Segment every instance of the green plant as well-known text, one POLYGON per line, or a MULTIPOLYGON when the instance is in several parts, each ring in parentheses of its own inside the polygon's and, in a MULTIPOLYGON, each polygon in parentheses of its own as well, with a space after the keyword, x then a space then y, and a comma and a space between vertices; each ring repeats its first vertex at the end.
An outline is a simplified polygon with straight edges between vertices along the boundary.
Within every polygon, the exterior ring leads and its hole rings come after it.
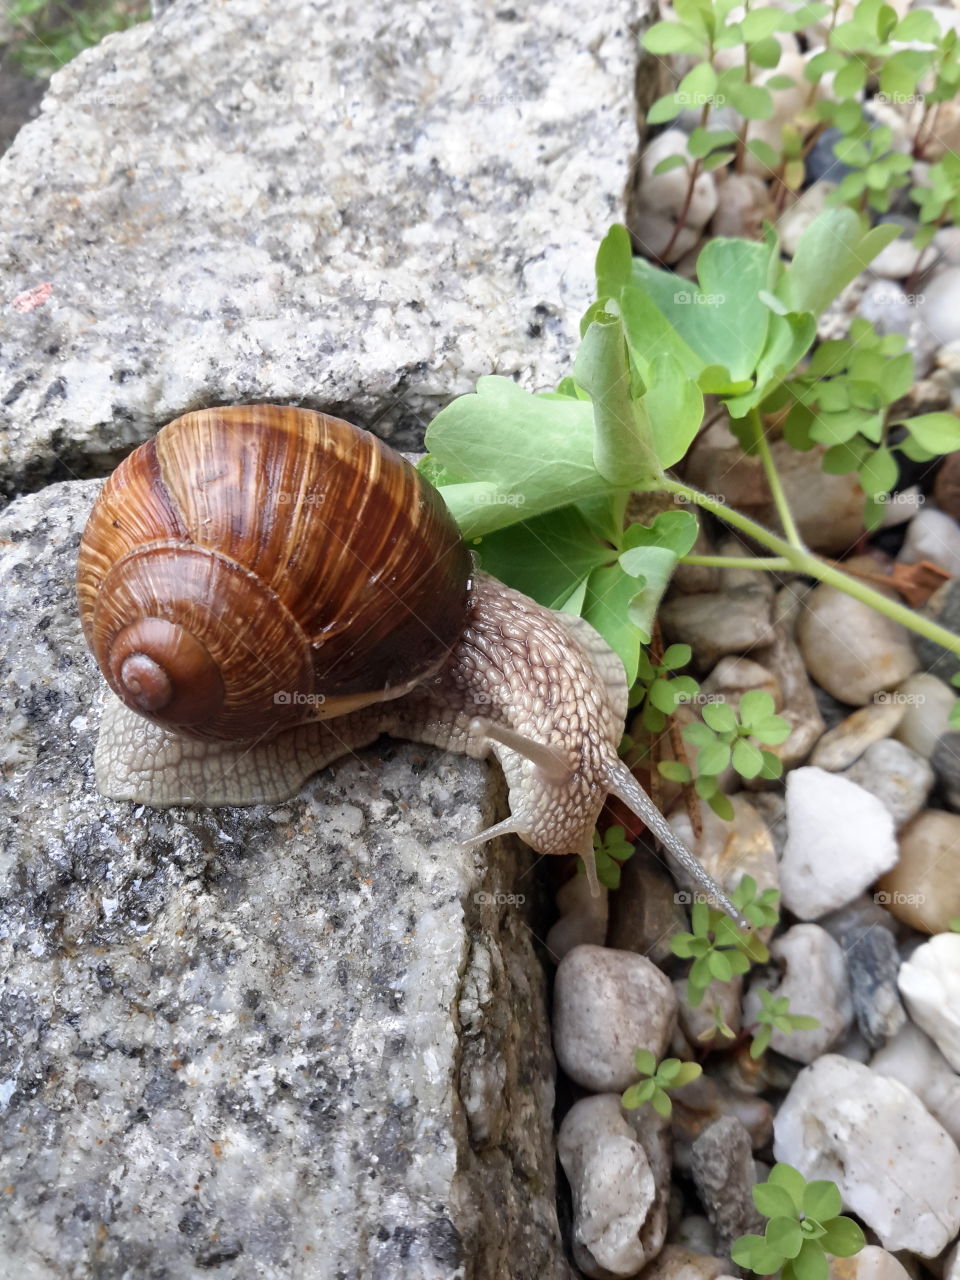
MULTIPOLYGON (((506 377, 481 377, 476 392, 456 399, 435 418, 427 432, 428 456, 420 466, 445 498, 485 568, 541 602, 587 618, 621 657, 630 684, 637 678, 642 647, 650 643, 656 608, 679 561, 765 570, 791 569, 837 588, 958 655, 960 638, 932 619, 916 613, 807 550, 800 537, 774 464, 761 409, 792 378, 815 341, 817 316, 899 231, 892 224, 866 229, 858 214, 844 207, 828 211, 806 228, 789 267, 783 263, 772 231, 763 242, 715 239, 700 253, 696 286, 632 257, 627 229, 615 226, 600 246, 597 261, 598 298, 583 317, 581 345, 572 372, 553 393, 531 394, 506 377), (718 499, 670 476, 669 469, 682 460, 703 423, 704 395, 711 394, 742 441, 761 461, 784 532, 777 534, 718 499), (771 554, 748 558, 690 555, 698 525, 690 510, 666 510, 648 526, 626 523, 627 501, 633 491, 658 491, 713 515, 771 554)), ((911 437, 928 450, 947 451, 960 445, 960 422, 940 413, 908 422, 911 437)))
POLYGON ((757 1013, 755 1024, 756 1030, 750 1046, 750 1056, 755 1059, 760 1057, 769 1047, 774 1030, 778 1030, 788 1034, 792 1031, 814 1029, 820 1025, 819 1020, 812 1016, 789 1013, 789 999, 785 997, 774 998, 770 992, 761 988, 758 992, 762 1008, 757 1013))
MULTIPOLYGON (((742 929, 726 914, 698 900, 691 907, 691 932, 679 932, 672 937, 670 943, 672 953, 680 958, 694 961, 687 976, 687 1001, 694 1009, 701 1004, 706 990, 713 981, 729 981, 733 976, 746 973, 753 963, 764 963, 769 957, 768 949, 756 934, 742 929)), ((756 928, 773 926, 779 917, 775 904, 779 897, 778 890, 768 889, 758 894, 755 879, 744 875, 730 899, 746 920, 756 928)))
POLYGON ((682 704, 694 699, 699 694, 699 684, 691 676, 675 676, 671 674, 690 663, 693 651, 687 644, 672 644, 666 650, 658 664, 654 664, 648 652, 642 650, 639 656, 633 705, 640 707, 642 727, 652 733, 662 732, 668 718, 682 704))
POLYGON ((954 917, 949 920, 949 931, 960 933, 960 916, 954 917))
MULTIPOLYGON (((733 809, 729 800, 718 788, 718 778, 730 765, 744 779, 759 777, 773 779, 782 776, 782 764, 778 757, 763 747, 783 743, 791 732, 788 722, 774 713, 774 701, 769 693, 752 689, 742 696, 738 713, 725 700, 708 703, 702 709, 702 720, 685 726, 682 731, 683 738, 697 748, 695 789, 722 818, 733 819, 733 809)), ((666 778, 687 783, 693 776, 690 768, 681 762, 663 761, 658 768, 666 778)))
POLYGON ((108 35, 125 29, 149 18, 149 6, 118 0, 105 4, 91 0, 83 7, 47 0, 14 0, 8 8, 8 16, 20 32, 9 48, 14 61, 28 75, 44 77, 57 70, 85 49, 97 44, 108 35))
POLYGON ((679 1088, 690 1083, 702 1074, 702 1068, 697 1064, 673 1058, 664 1059, 658 1066, 655 1055, 648 1050, 638 1049, 634 1056, 634 1064, 639 1075, 647 1078, 628 1087, 621 1096, 622 1107, 631 1110, 650 1103, 660 1116, 667 1118, 672 1114, 672 1102, 666 1091, 679 1088))
POLYGON ((866 1243, 862 1230, 854 1220, 840 1215, 842 1200, 839 1190, 833 1182, 822 1180, 807 1182, 799 1171, 787 1164, 779 1163, 773 1167, 766 1182, 754 1187, 752 1193, 756 1208, 768 1220, 763 1236, 749 1233, 734 1242, 731 1253, 734 1262, 760 1275, 782 1274, 783 1280, 828 1280, 828 1256, 849 1257, 859 1252, 866 1243))
POLYGON ((879 527, 885 497, 896 485, 899 470, 893 449, 916 461, 929 461, 958 436, 958 420, 949 413, 932 413, 910 418, 890 413, 914 383, 914 358, 904 350, 906 339, 898 333, 880 337, 868 320, 853 318, 848 339, 821 342, 803 372, 787 382, 764 406, 769 412, 791 404, 784 426, 784 436, 795 449, 808 450, 819 444, 825 446, 822 468, 832 475, 855 471, 866 496, 865 523, 868 528, 879 527), (891 448, 890 433, 894 426, 902 427, 905 436, 891 448))
MULTIPOLYGON (((619 826, 611 826, 602 834, 598 831, 594 831, 593 842, 596 872, 599 882, 608 889, 617 890, 620 886, 622 864, 634 854, 635 846, 626 840, 624 829, 619 826)), ((587 874, 583 861, 578 859, 578 874, 587 874)))

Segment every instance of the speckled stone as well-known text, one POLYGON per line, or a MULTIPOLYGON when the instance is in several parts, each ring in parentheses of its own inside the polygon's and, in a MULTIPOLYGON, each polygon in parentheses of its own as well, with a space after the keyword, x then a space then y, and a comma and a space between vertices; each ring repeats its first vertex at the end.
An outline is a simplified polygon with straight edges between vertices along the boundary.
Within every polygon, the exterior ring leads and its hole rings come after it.
POLYGON ((515 880, 530 861, 513 846, 461 850, 460 838, 499 816, 490 774, 476 763, 388 740, 324 771, 287 804, 240 809, 155 811, 101 799, 91 784, 100 679, 80 637, 71 582, 79 534, 97 484, 59 484, 12 504, 0 524, 4 606, 0 652, 4 769, 0 822, 0 1023, 0 1185, 5 1186, 0 1272, 40 1280, 218 1276, 325 1280, 565 1277, 555 1212, 552 1126, 553 1078, 542 969, 534 954, 529 914, 535 877, 515 880), (528 895, 524 905, 497 897, 512 891, 528 895))
POLYGON ((644 0, 490 6, 478 0, 358 5, 346 0, 179 1, 158 19, 113 37, 56 73, 39 118, 21 132, 0 169, 0 352, 0 424, 8 432, 0 458, 0 477, 10 488, 87 473, 183 411, 203 405, 270 400, 333 411, 408 447, 438 409, 488 372, 515 376, 528 388, 550 388, 567 370, 579 340, 578 319, 594 295, 594 256, 608 225, 622 219, 638 141, 635 90, 639 29, 650 18, 644 0))

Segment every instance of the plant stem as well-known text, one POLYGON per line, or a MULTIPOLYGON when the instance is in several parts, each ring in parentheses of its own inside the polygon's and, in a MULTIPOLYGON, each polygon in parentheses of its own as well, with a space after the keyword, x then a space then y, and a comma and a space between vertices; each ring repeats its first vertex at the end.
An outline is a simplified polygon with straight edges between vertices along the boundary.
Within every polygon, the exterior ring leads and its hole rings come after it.
POLYGON ((757 448, 783 529, 789 543, 799 549, 803 549, 803 544, 787 501, 777 469, 774 462, 758 408, 753 408, 748 415, 757 448))
MULTIPOLYGON (((796 546, 739 512, 706 494, 678 481, 661 478, 650 488, 684 497, 688 501, 702 507, 762 545, 777 553, 792 569, 831 585, 872 608, 883 615, 955 654, 960 655, 960 637, 934 621, 921 615, 836 568, 805 548, 796 546)), ((739 567, 761 567, 764 561, 738 560, 739 567)))
POLYGON ((794 566, 784 557, 744 557, 713 555, 702 555, 692 554, 680 557, 680 563, 686 565, 737 569, 736 568, 762 569, 768 571, 791 570, 794 566))

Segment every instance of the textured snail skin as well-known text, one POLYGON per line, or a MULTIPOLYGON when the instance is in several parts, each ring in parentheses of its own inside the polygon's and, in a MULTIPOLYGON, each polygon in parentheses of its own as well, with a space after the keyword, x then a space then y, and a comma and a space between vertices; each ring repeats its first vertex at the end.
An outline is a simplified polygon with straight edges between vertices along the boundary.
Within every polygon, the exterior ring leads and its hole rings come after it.
POLYGON ((247 405, 184 415, 132 455, 104 486, 81 542, 77 590, 85 634, 115 695, 108 694, 95 756, 97 786, 107 797, 155 806, 272 803, 288 799, 316 770, 386 734, 481 758, 495 754, 508 784, 511 815, 466 844, 513 832, 540 854, 581 854, 596 893, 593 832, 607 794, 615 794, 640 816, 696 883, 733 915, 734 910, 617 756, 628 700, 622 662, 585 620, 549 610, 484 573, 471 573, 469 554, 440 498, 398 454, 349 424, 306 411, 247 405), (279 515, 269 501, 277 492, 295 495, 279 515), (319 512, 306 496, 320 492, 332 503, 319 512), (250 688, 254 701, 246 716, 238 699, 250 688), (317 450, 333 455, 327 469, 317 463, 317 450), (335 657, 323 659, 328 638, 335 657))

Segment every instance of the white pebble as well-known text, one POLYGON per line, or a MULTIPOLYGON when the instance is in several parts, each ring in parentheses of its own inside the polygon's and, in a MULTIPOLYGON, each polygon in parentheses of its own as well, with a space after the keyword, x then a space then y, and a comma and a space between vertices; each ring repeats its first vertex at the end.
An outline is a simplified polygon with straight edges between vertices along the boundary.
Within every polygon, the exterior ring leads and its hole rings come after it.
MULTIPOLYGON (((774 1030, 770 1046, 776 1051, 796 1061, 806 1064, 823 1055, 840 1041, 852 1024, 854 1014, 843 950, 827 932, 816 924, 797 924, 771 945, 771 955, 785 966, 786 971, 779 985, 770 993, 776 998, 789 998, 789 1013, 815 1016, 820 1024, 818 1028, 788 1032, 774 1030)), ((750 991, 744 1006, 744 1019, 751 1026, 761 1005, 755 985, 750 991)))
POLYGON ((912 1020, 930 1036, 953 1069, 960 1072, 960 933, 943 933, 934 936, 915 950, 909 959, 902 964, 898 976, 898 984, 912 1020))
MULTIPOLYGON (((902 563, 913 564, 923 560, 931 561, 953 576, 960 576, 960 526, 952 517, 932 506, 925 506, 909 523, 903 545, 897 558, 902 563)), ((958 419, 958 438, 960 438, 960 419, 958 419)))

